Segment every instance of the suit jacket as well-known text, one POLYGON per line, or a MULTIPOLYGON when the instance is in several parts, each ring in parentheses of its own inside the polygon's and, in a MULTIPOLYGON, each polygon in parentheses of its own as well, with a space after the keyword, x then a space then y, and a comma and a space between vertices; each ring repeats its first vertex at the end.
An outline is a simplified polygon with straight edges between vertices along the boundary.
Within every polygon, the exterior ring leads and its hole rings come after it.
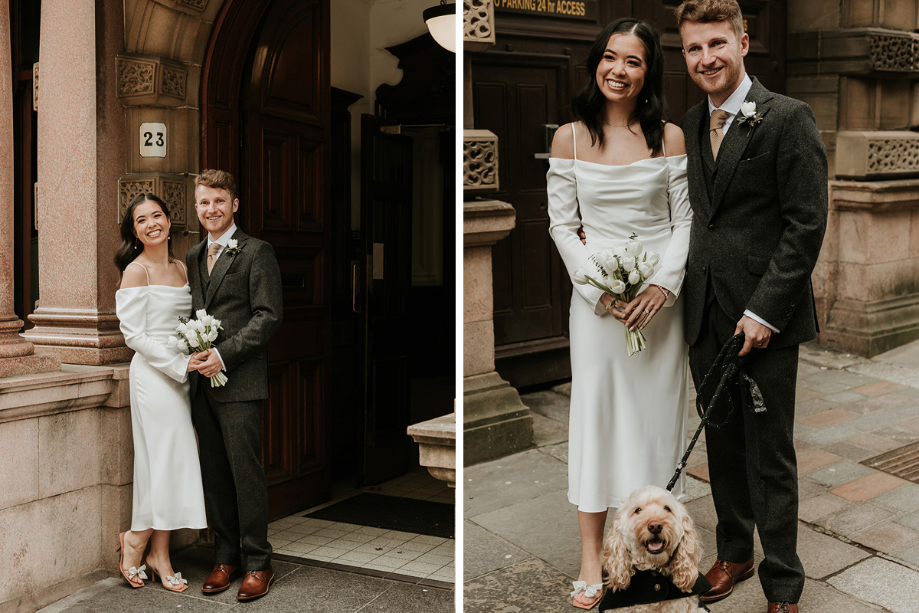
POLYGON ((747 309, 780 330, 772 336, 769 346, 775 348, 801 343, 816 337, 817 325, 810 275, 816 263, 825 233, 828 206, 826 150, 808 104, 768 91, 754 77, 746 101, 753 101, 762 120, 758 125, 738 124, 741 115, 736 116, 721 144, 717 162, 712 161, 709 140, 709 116, 707 99, 687 112, 682 122, 688 156, 688 183, 693 216, 684 293, 685 340, 692 346, 699 336, 706 305, 713 298, 732 319, 739 320, 747 309))
POLYGON ((238 251, 231 253, 224 248, 209 277, 206 266, 207 239, 188 250, 186 258, 194 310, 205 309, 207 313, 221 320, 223 329, 218 336, 215 345, 224 363, 228 380, 225 386, 212 388, 207 380, 195 372, 191 373, 191 397, 195 397, 198 384, 210 398, 217 402, 239 402, 268 398, 268 344, 281 325, 283 308, 280 271, 271 244, 248 236, 238 228, 233 237, 237 241, 238 251))

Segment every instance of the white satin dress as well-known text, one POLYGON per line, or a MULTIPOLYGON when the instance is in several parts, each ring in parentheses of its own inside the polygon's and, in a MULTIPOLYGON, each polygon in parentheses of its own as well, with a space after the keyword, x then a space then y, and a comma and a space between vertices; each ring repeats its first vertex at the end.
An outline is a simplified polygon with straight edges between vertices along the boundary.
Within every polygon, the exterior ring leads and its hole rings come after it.
POLYGON ((130 396, 134 451, 133 505, 131 531, 151 529, 207 528, 201 474, 196 439, 191 417, 188 379, 186 370, 190 357, 166 346, 168 337, 174 335, 180 316, 188 317, 192 310, 191 292, 187 283, 181 287, 154 285, 117 290, 116 295, 116 312, 127 346, 135 351, 130 368, 130 396))
MULTIPOLYGON (((643 332, 648 347, 630 358, 625 343, 624 326, 605 311, 600 301, 602 291, 591 286, 574 284, 570 310, 570 347, 572 378, 569 425, 569 501, 585 512, 601 512, 619 505, 632 491, 647 485, 666 486, 686 448, 688 347, 684 342, 682 304, 679 294, 685 274, 691 221, 686 170, 686 155, 643 159, 626 166, 613 166, 577 160, 577 146, 575 141, 575 160, 551 158, 547 178, 550 231, 570 276, 595 252, 625 244, 634 232, 647 250, 656 251, 662 258, 650 282, 670 290, 671 295, 643 332), (583 224, 588 244, 582 244, 576 232, 583 224)), ((683 495, 683 475, 672 490, 678 498, 683 495)))

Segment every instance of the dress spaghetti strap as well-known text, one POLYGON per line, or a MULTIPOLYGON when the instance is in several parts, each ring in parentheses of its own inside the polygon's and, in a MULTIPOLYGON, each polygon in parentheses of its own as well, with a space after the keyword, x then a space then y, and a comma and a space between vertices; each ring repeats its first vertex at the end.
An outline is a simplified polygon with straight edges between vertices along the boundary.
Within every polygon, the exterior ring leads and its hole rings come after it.
POLYGON ((575 177, 575 181, 577 181, 577 157, 576 136, 575 123, 573 122, 570 124, 572 128, 573 146, 574 153, 573 158, 573 166, 575 177))
POLYGON ((182 268, 186 283, 188 283, 187 270, 185 265, 181 260, 177 259, 173 261, 175 261, 180 264, 181 268, 182 268))
POLYGON ((128 264, 136 264, 141 267, 144 271, 147 279, 147 285, 149 286, 150 284, 149 275, 147 270, 143 265, 136 261, 133 261, 128 264))

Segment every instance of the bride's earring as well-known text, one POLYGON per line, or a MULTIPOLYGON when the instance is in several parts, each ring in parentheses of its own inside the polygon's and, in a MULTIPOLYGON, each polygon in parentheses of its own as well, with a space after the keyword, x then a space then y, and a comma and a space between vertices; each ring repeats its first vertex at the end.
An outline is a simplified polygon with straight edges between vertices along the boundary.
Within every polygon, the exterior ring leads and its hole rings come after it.
POLYGON ((138 240, 136 237, 135 241, 135 245, 134 249, 137 250, 138 248, 138 240))

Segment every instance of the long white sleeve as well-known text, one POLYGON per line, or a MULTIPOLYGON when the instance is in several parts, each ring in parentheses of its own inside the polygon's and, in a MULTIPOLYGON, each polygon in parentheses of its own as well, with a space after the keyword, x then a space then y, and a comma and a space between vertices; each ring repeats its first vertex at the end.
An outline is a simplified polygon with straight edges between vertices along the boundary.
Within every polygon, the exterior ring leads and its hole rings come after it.
POLYGON ((124 336, 126 345, 142 356, 152 366, 178 382, 184 382, 187 377, 187 367, 191 356, 176 352, 166 346, 166 344, 147 335, 146 330, 146 312, 149 288, 145 286, 133 288, 121 289, 116 292, 116 315, 120 322, 120 328, 124 336))
POLYGON ((669 177, 669 201, 672 236, 666 250, 661 256, 660 266, 649 282, 660 286, 670 291, 664 306, 672 306, 681 290, 685 276, 692 218, 692 212, 689 202, 687 172, 687 155, 667 157, 669 177))
POLYGON ((606 315, 605 310, 600 302, 603 291, 592 286, 574 283, 573 276, 576 271, 583 266, 588 269, 593 265, 589 263, 590 251, 577 235, 581 222, 578 211, 577 188, 574 171, 574 160, 554 158, 550 158, 550 167, 547 174, 548 212, 550 220, 549 232, 556 245, 575 288, 578 293, 593 309, 596 315, 606 315))

